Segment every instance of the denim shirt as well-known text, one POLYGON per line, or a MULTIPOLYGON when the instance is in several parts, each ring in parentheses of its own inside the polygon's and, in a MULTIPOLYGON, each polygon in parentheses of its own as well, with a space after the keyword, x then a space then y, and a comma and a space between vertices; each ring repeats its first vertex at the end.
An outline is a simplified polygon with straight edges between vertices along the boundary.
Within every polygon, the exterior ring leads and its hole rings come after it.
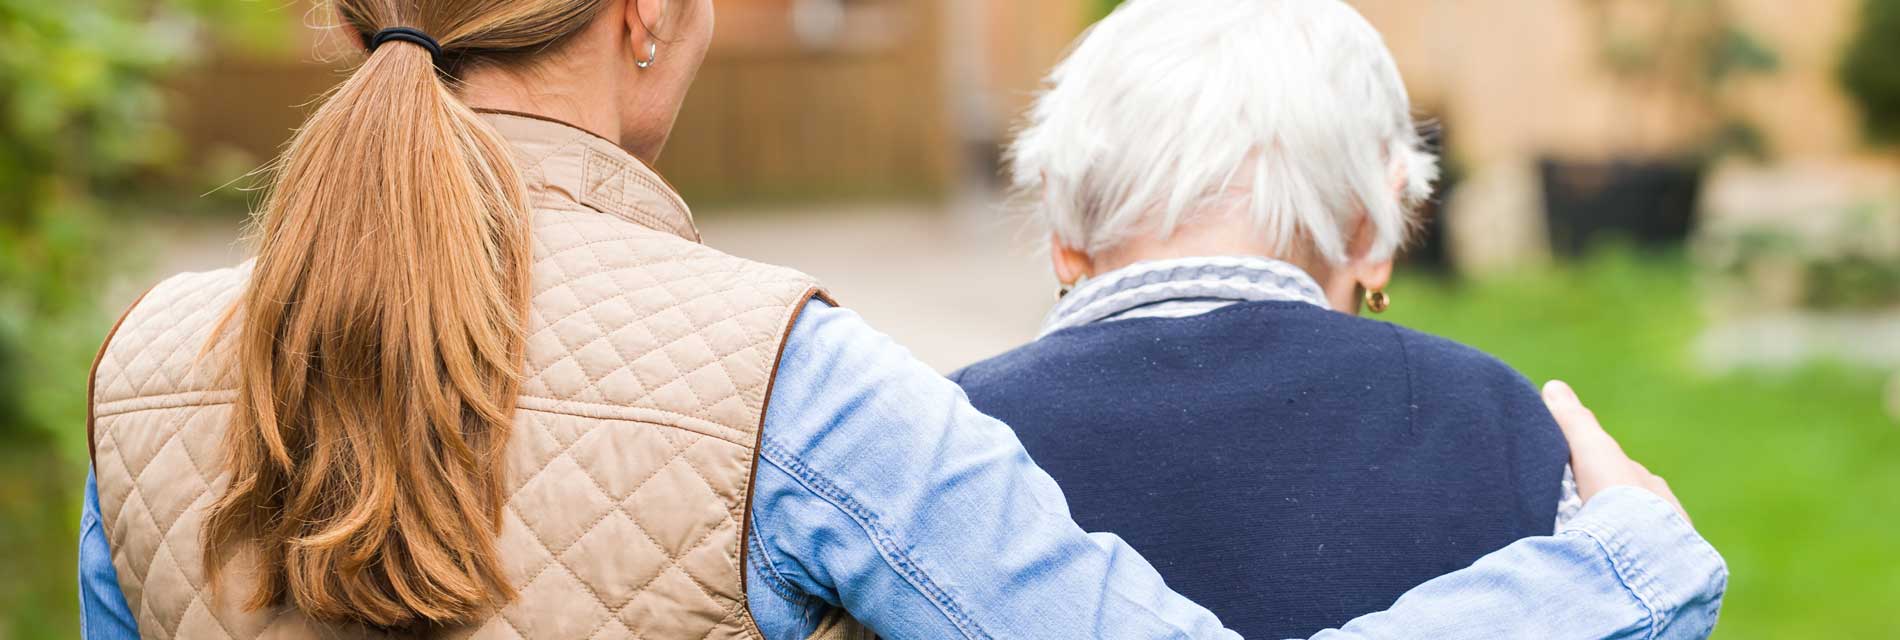
MULTIPOLYGON (((1061 490, 1029 458, 1009 428, 971 408, 961 390, 851 312, 814 302, 798 321, 787 343, 765 420, 753 493, 747 574, 749 607, 768 640, 803 639, 832 607, 841 607, 882 636, 892 638, 1236 638, 1209 611, 1170 591, 1151 565, 1111 533, 1086 533, 1071 521, 1061 490)), ((1705 638, 1715 623, 1728 573, 1721 557, 1663 500, 1637 488, 1603 491, 1555 536, 1525 539, 1410 592, 1388 609, 1318 635, 1322 638, 1705 638)), ((79 563, 84 634, 95 639, 136 638, 136 622, 118 585, 100 520, 95 482, 88 478, 79 563)))

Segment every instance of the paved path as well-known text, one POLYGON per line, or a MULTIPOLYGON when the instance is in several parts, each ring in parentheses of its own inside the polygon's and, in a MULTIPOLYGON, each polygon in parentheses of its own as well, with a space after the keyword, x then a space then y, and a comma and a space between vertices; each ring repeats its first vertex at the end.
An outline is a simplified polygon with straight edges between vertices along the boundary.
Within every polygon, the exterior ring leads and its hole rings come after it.
MULTIPOLYGON (((841 303, 855 310, 932 366, 946 372, 1030 340, 1053 299, 1055 285, 1044 259, 1021 224, 986 204, 954 212, 917 206, 863 206, 777 211, 713 212, 701 216, 702 233, 709 245, 737 255, 801 269, 822 279, 841 303)), ((109 308, 121 308, 165 274, 223 267, 244 259, 238 225, 226 219, 194 218, 137 223, 131 273, 114 280, 107 294, 109 308)))

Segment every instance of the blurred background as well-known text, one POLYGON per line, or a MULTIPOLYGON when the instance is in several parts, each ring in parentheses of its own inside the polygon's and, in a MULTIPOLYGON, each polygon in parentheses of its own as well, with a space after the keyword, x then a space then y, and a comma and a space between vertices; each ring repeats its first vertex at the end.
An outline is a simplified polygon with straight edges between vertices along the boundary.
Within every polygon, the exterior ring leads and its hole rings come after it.
MULTIPOLYGON (((1443 149, 1449 170, 1423 237, 1407 254, 1388 319, 1485 348, 1537 379, 1571 379, 1634 455, 1668 477, 1734 572, 1718 639, 1900 636, 1900 298, 1900 0, 1354 0, 1394 48, 1426 131, 1443 149)), ((271 159, 316 98, 360 58, 323 29, 331 18, 302 0, 0 0, 0 550, 0 639, 76 636, 75 543, 85 459, 86 370, 108 325, 139 292, 171 272, 219 267, 244 259, 240 224, 257 195, 247 174, 271 159)), ((695 203, 708 243, 736 254, 802 268, 828 281, 840 299, 946 372, 1030 339, 1056 288, 1039 246, 1000 190, 998 150, 1045 72, 1077 34, 1115 2, 1091 0, 718 0, 720 34, 660 169, 695 203)))

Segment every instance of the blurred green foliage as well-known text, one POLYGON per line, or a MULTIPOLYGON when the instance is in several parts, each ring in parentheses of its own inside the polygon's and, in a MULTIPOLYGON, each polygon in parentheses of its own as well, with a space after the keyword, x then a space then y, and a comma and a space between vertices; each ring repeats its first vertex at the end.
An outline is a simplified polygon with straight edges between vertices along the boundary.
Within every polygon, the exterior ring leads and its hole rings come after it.
POLYGON ((1843 59, 1840 74, 1845 88, 1860 104, 1868 137, 1875 142, 1886 144, 1900 143, 1900 0, 1865 0, 1856 35, 1843 59))
POLYGON ((1717 640, 1893 637, 1895 617, 1891 604, 1900 601, 1900 550, 1891 543, 1900 514, 1900 424, 1883 412, 1881 374, 1818 362, 1800 370, 1711 376, 1695 371, 1688 349, 1707 322, 1698 311, 1699 281, 1680 259, 1640 259, 1612 254, 1562 271, 1532 271, 1476 282, 1457 283, 1401 277, 1389 320, 1471 344, 1503 359, 1539 382, 1557 377, 1572 383, 1632 455, 1668 479, 1704 534, 1723 553, 1732 573, 1717 640))
POLYGON ((0 573, 0 638, 74 637, 76 632, 73 564, 80 482, 86 463, 84 422, 87 369, 105 324, 95 303, 99 281, 111 264, 102 242, 118 221, 101 213, 139 190, 142 176, 176 156, 178 144, 166 127, 164 78, 203 53, 211 42, 258 47, 277 40, 284 18, 260 2, 219 0, 0 0, 0 523, 0 573))
MULTIPOLYGON (((1737 286, 1752 301, 1772 304, 1777 292, 1772 291, 1783 279, 1794 287, 1792 301, 1805 309, 1819 311, 1872 311, 1900 309, 1900 217, 1900 202, 1889 204, 1868 203, 1838 214, 1823 214, 1834 223, 1822 227, 1823 233, 1798 233, 1780 224, 1759 224, 1731 231, 1705 233, 1701 246, 1714 275, 1725 284, 1737 286)), ((1817 226, 1811 219, 1805 225, 1817 226)))

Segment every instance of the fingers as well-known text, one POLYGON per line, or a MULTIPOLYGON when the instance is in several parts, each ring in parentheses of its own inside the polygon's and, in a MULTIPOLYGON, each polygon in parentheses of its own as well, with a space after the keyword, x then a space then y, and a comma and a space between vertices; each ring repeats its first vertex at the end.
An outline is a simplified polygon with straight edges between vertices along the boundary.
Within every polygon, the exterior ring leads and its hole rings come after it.
POLYGON ((1600 429, 1600 425, 1594 425, 1594 417, 1588 409, 1583 406, 1580 399, 1568 384, 1560 380, 1551 380, 1544 386, 1542 395, 1545 402, 1562 427, 1568 432, 1575 428, 1587 429, 1591 428, 1600 429))
POLYGON ((1593 412, 1586 408, 1571 387, 1562 381, 1551 381, 1544 386, 1543 394, 1544 400, 1558 423, 1571 449, 1572 465, 1580 496, 1587 502, 1598 492, 1615 486, 1630 486, 1643 489, 1662 497, 1687 520, 1689 516, 1664 479, 1652 473, 1643 465, 1628 457, 1617 442, 1603 428, 1593 412))
POLYGON ((1543 390, 1543 398, 1562 430, 1571 448, 1574 462, 1603 457, 1626 459, 1620 447, 1601 426, 1594 413, 1584 406, 1572 388, 1562 381, 1554 380, 1546 384, 1543 390))
POLYGON ((1594 414, 1584 406, 1570 386, 1561 381, 1550 381, 1544 388, 1544 399, 1563 432, 1571 451, 1571 461, 1581 497, 1587 501, 1601 490, 1622 485, 1645 487, 1650 474, 1627 456, 1616 442, 1601 426, 1594 414))

